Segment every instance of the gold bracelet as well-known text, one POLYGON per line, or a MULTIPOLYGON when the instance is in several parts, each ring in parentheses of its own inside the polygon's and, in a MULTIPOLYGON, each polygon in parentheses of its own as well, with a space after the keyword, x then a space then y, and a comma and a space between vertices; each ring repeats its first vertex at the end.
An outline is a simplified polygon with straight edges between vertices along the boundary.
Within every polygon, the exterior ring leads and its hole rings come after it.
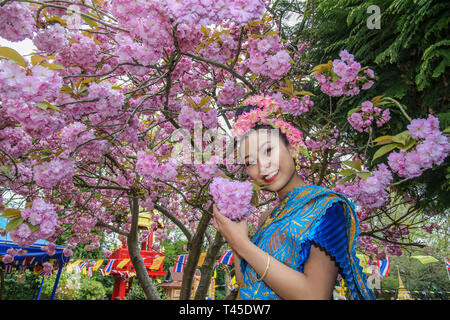
POLYGON ((267 259, 266 268, 261 278, 258 279, 258 276, 256 280, 258 281, 262 281, 265 277, 267 274, 268 270, 270 266, 270 256, 267 252, 266 255, 267 253, 267 259))

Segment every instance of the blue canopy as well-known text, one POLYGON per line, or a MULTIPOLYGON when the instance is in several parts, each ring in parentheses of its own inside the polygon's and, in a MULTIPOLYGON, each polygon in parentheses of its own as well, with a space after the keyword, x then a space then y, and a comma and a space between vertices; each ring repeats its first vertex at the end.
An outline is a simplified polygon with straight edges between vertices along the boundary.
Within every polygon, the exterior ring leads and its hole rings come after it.
MULTIPOLYGON (((0 236, 0 257, 6 254, 8 249, 22 249, 26 251, 26 253, 20 256, 16 255, 13 262, 5 265, 0 258, 0 267, 4 270, 10 268, 28 268, 33 269, 37 266, 41 265, 49 260, 56 259, 58 269, 58 273, 53 290, 51 298, 53 300, 63 266, 68 262, 70 258, 63 256, 63 250, 67 247, 60 246, 56 246, 55 254, 51 256, 42 248, 50 242, 43 240, 38 240, 31 246, 23 248, 14 243, 8 234, 5 236, 0 236)), ((8 222, 8 220, 4 218, 0 218, 0 228, 4 228, 8 222)), ((42 287, 45 277, 43 278, 37 299, 39 299, 42 287)))

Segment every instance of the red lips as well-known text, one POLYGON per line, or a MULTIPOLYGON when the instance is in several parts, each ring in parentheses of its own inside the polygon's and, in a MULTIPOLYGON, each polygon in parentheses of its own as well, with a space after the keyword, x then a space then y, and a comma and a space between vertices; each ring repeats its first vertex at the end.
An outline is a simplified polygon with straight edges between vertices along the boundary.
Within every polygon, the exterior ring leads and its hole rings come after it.
POLYGON ((263 176, 263 180, 268 183, 272 182, 277 176, 278 175, 278 171, 274 176, 269 179, 266 179, 267 176, 270 176, 268 175, 263 176))

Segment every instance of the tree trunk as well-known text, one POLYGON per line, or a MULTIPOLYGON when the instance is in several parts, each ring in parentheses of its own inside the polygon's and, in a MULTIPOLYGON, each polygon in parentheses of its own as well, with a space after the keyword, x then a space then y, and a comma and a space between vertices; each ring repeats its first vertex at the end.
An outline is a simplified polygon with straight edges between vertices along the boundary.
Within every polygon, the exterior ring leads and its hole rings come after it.
POLYGON ((148 275, 144 262, 140 253, 140 245, 138 237, 138 231, 139 209, 138 198, 134 195, 130 195, 130 209, 132 217, 130 231, 127 240, 128 249, 130 258, 134 268, 139 282, 143 290, 146 295, 147 299, 152 300, 161 300, 161 298, 148 275))
POLYGON ((194 300, 204 300, 207 294, 211 282, 212 272, 213 274, 213 269, 216 259, 218 253, 223 244, 221 233, 217 232, 214 241, 210 247, 201 268, 201 277, 195 296, 194 300))
MULTIPOLYGON (((181 292, 180 293, 180 300, 189 300, 191 294, 194 275, 201 251, 204 236, 212 215, 207 213, 203 213, 198 225, 197 229, 190 243, 188 259, 187 263, 185 267, 183 276, 181 292)), ((208 211, 212 210, 212 204, 208 210, 208 211)))

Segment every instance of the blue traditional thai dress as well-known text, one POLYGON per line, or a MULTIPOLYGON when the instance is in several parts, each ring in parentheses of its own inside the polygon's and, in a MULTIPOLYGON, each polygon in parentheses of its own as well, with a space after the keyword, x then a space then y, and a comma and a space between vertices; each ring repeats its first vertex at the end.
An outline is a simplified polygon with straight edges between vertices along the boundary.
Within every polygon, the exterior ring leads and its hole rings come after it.
MULTIPOLYGON (((303 273, 304 265, 309 256, 312 242, 325 249, 335 260, 339 267, 339 274, 345 279, 353 299, 375 299, 360 265, 355 252, 356 240, 359 233, 358 226, 358 221, 354 204, 344 195, 316 185, 297 187, 288 193, 285 197, 258 229, 252 239, 253 243, 279 261, 296 270, 303 273)), ((241 271, 243 275, 243 283, 239 289, 238 299, 253 300, 282 299, 262 281, 257 281, 259 277, 252 268, 245 260, 241 259, 241 271)))

